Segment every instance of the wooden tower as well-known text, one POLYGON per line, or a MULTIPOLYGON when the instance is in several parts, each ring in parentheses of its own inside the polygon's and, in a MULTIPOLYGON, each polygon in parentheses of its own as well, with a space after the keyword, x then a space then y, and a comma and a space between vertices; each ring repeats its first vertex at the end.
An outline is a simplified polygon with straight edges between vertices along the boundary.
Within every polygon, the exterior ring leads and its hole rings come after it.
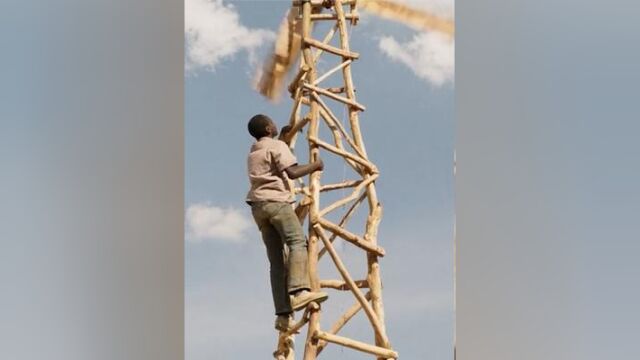
POLYGON ((359 55, 350 48, 348 26, 358 24, 357 2, 353 0, 335 0, 329 1, 303 0, 294 2, 289 17, 296 20, 301 30, 298 41, 302 51, 298 72, 289 87, 294 103, 289 124, 292 128, 285 140, 293 149, 299 132, 306 132, 310 161, 316 160, 322 151, 340 157, 357 174, 357 178, 337 183, 323 184, 321 172, 310 174, 307 184, 301 182, 294 185, 296 193, 302 194, 302 199, 295 208, 302 222, 308 216, 309 232, 309 265, 312 290, 328 289, 352 292, 354 303, 328 328, 320 328, 321 307, 314 303, 307 308, 292 331, 280 334, 275 357, 280 360, 294 360, 293 335, 307 327, 303 360, 315 360, 325 347, 337 345, 371 354, 378 359, 396 359, 399 355, 392 349, 385 326, 379 258, 385 255, 384 249, 378 245, 377 232, 382 215, 382 207, 378 200, 375 182, 379 175, 378 169, 368 158, 359 123, 359 114, 366 108, 357 101, 351 70, 359 55), (333 246, 334 239, 340 239, 361 250, 367 261, 366 279, 354 279, 333 246), (339 335, 340 331, 359 311, 363 311, 371 325, 372 335, 370 339, 352 339, 339 335), (342 279, 319 279, 317 269, 318 263, 327 253, 342 279), (366 226, 358 230, 349 228, 349 219, 359 210, 367 211, 366 226), (313 38, 312 29, 315 22, 332 22, 332 26, 323 39, 313 38), (321 198, 324 194, 338 189, 349 194, 321 208, 321 198), (318 73, 317 64, 322 57, 338 60, 338 64, 322 74, 318 73), (330 76, 341 77, 342 87, 327 87, 323 84, 330 76), (330 139, 320 139, 320 126, 326 126, 332 135, 330 139), (330 221, 326 215, 346 209, 338 221, 330 221), (332 110, 336 105, 344 108, 347 119, 339 119, 337 111, 332 110), (338 45, 330 45, 335 37, 339 38, 338 45))

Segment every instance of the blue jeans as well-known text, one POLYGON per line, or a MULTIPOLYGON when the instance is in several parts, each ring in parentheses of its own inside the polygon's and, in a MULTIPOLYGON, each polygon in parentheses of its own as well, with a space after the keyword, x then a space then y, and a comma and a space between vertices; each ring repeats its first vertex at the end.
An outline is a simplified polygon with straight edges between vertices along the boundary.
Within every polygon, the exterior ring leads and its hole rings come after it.
POLYGON ((302 289, 310 290, 310 286, 308 270, 308 261, 307 242, 301 225, 291 204, 283 202, 255 202, 251 205, 254 219, 261 232, 263 241, 266 247, 268 259, 270 264, 270 277, 273 300, 276 314, 286 314, 292 311, 289 294, 302 289), (288 249, 288 256, 285 256, 285 243, 288 249))

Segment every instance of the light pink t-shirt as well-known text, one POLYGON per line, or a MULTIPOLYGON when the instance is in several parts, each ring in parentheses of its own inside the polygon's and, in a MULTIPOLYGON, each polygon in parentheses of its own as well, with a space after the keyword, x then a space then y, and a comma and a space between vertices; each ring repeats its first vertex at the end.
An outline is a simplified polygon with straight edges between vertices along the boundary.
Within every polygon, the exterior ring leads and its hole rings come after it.
POLYGON ((282 141, 267 137, 263 137, 252 145, 248 158, 247 165, 248 173, 251 187, 247 195, 247 201, 267 201, 294 202, 295 198, 288 184, 284 170, 298 162, 290 150, 287 144, 282 141))

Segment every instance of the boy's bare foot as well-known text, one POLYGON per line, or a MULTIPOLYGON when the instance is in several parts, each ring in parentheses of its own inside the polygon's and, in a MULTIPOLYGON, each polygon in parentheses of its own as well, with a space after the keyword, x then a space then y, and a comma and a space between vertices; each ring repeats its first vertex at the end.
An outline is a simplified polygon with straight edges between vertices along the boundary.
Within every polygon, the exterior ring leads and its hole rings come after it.
POLYGON ((294 311, 300 310, 306 307, 309 303, 313 302, 320 303, 324 301, 328 298, 328 294, 320 291, 316 292, 306 291, 308 290, 303 290, 291 296, 291 305, 294 311))

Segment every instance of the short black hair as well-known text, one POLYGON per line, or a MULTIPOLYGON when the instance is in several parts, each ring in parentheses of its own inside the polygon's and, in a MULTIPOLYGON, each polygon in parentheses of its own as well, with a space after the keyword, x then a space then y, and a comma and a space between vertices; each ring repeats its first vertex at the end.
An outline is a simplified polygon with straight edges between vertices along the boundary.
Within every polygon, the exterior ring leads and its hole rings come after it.
POLYGON ((269 134, 267 130, 267 126, 273 121, 267 116, 262 114, 257 114, 250 119, 248 125, 248 131, 254 138, 259 139, 265 136, 268 136, 269 134))

